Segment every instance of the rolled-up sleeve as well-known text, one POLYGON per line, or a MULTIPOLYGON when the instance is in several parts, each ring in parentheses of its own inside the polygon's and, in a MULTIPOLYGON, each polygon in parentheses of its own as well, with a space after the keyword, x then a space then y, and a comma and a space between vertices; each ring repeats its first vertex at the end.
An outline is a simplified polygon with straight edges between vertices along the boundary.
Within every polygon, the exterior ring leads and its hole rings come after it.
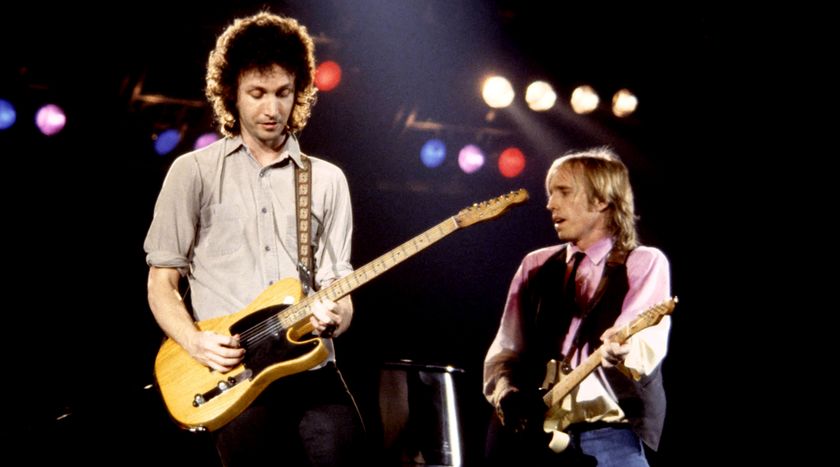
POLYGON ((153 218, 144 242, 144 249, 146 253, 146 261, 149 266, 172 268, 178 269, 182 276, 189 272, 192 250, 199 222, 201 182, 198 166, 194 156, 186 155, 175 160, 167 173, 155 205, 153 218))

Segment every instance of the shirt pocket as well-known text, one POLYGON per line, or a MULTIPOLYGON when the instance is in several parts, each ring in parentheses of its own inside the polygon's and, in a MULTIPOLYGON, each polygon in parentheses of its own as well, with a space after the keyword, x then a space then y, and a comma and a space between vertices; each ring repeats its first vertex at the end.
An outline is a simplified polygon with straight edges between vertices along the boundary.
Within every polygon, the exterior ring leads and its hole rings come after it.
POLYGON ((211 256, 220 256, 232 254, 241 248, 244 242, 244 233, 242 208, 238 205, 232 204, 215 204, 203 209, 201 215, 201 221, 200 238, 199 245, 204 244, 206 253, 211 256))

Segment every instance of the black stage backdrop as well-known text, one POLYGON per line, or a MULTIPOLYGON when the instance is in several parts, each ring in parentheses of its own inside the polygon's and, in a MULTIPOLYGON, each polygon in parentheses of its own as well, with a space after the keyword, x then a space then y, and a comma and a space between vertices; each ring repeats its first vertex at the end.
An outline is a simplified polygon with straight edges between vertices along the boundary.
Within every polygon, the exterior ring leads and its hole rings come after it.
MULTIPOLYGON (((712 424, 721 397, 715 394, 709 362, 722 366, 717 352, 733 333, 712 314, 730 312, 716 303, 709 251, 719 247, 707 221, 720 213, 714 194, 734 190, 727 166, 732 156, 716 150, 729 117, 716 107, 723 99, 722 57, 727 56, 727 23, 712 12, 687 8, 654 15, 625 6, 619 9, 555 7, 547 12, 513 2, 320 2, 272 2, 271 10, 299 17, 318 38, 318 61, 337 60, 345 69, 339 88, 322 93, 301 139, 304 150, 342 166, 349 180, 355 216, 353 263, 357 268, 471 204, 525 187, 531 201, 495 220, 458 231, 353 293, 357 313, 351 331, 337 340, 339 360, 373 434, 378 430, 379 373, 384 363, 402 360, 460 368, 456 381, 465 465, 479 465, 490 408, 481 395, 481 365, 500 318, 509 282, 525 253, 557 242, 545 205, 544 175, 552 160, 565 151, 610 144, 626 159, 635 189, 643 243, 661 248, 672 261, 673 293, 679 296, 664 373, 669 400, 666 428, 657 465, 681 465, 704 455, 689 429, 728 430, 712 424), (511 74, 518 94, 514 108, 488 113, 477 90, 480 79, 495 68, 511 74), (524 106, 521 88, 533 77, 553 82, 560 96, 560 109, 536 115, 524 106), (602 90, 602 106, 590 116, 575 115, 564 102, 574 87, 587 82, 602 90), (605 105, 619 87, 633 88, 641 100, 637 113, 623 120, 611 116, 605 105), (507 180, 495 169, 500 149, 517 144, 528 157, 521 176, 507 180), (463 174, 454 152, 469 141, 487 148, 487 165, 476 174, 463 174), (419 162, 419 148, 430 136, 445 140, 450 151, 442 167, 430 171, 419 162), (431 132, 409 125, 411 118, 441 125, 431 132)), ((6 44, 15 44, 1 65, 0 97, 18 105, 18 123, 0 134, 0 150, 5 158, 10 262, 9 304, 11 351, 6 379, 12 407, 11 430, 24 438, 19 447, 37 460, 119 464, 130 458, 156 465, 215 465, 207 436, 180 431, 169 419, 153 386, 152 366, 161 336, 146 303, 143 242, 158 189, 174 156, 188 150, 196 135, 213 127, 202 100, 204 64, 215 37, 233 16, 256 12, 262 3, 238 1, 211 8, 195 1, 182 5, 144 3, 126 11, 104 11, 107 21, 68 20, 85 14, 80 5, 40 11, 28 6, 9 7, 24 27, 1 32, 6 44), (62 104, 69 118, 60 134, 46 138, 32 127, 35 106, 49 99, 62 104), (169 155, 157 156, 152 149, 152 135, 170 124, 185 130, 185 142, 169 155), (178 100, 157 105, 137 98, 154 94, 178 100)))

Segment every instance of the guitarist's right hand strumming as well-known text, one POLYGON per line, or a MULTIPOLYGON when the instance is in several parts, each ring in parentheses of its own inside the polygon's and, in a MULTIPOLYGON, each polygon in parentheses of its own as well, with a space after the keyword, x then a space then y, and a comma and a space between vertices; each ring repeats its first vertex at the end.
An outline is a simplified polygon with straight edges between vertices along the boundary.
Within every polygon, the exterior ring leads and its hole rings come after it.
POLYGON ((223 334, 208 330, 202 330, 197 327, 179 292, 180 273, 177 269, 151 266, 149 271, 148 282, 148 294, 149 304, 156 320, 166 335, 180 345, 190 357, 203 366, 224 374, 236 367, 243 359, 245 350, 240 346, 238 335, 223 334))
POLYGON ((240 347, 238 335, 231 336, 227 336, 210 331, 198 331, 192 335, 192 339, 188 339, 187 343, 184 347, 192 358, 211 369, 223 373, 228 372, 237 366, 242 360, 244 356, 245 350, 240 347))
POLYGON ((543 420, 546 412, 548 408, 545 404, 540 394, 532 391, 510 391, 499 402, 497 413, 503 425, 507 428, 517 433, 526 431, 533 427, 542 426, 543 420))

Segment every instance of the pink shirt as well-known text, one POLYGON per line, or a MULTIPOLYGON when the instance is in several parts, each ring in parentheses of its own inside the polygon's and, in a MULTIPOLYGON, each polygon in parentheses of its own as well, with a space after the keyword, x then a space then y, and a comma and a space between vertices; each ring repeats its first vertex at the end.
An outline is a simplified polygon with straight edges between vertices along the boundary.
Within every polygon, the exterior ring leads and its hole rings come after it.
MULTIPOLYGON (((519 293, 526 280, 533 274, 552 256, 567 245, 563 244, 537 250, 528 254, 523 260, 511 283, 505 307, 497 334, 486 355, 484 373, 484 395, 497 408, 500 399, 510 391, 517 389, 512 387, 508 376, 510 365, 515 363, 523 349, 525 340, 530 336, 523 336, 519 293)), ((668 259, 657 248, 640 246, 632 251, 626 261, 629 288, 615 325, 626 325, 642 312, 670 297, 670 275, 668 259)), ((638 375, 649 375, 665 356, 671 317, 665 316, 659 324, 640 331, 629 339, 631 349, 623 365, 632 373, 638 375)), ((612 248, 612 239, 606 238, 597 242, 585 251, 586 256, 580 263, 576 276, 577 290, 584 305, 591 299, 601 279, 609 252, 612 248)), ((596 371, 585 378, 576 392, 570 395, 577 401, 598 401, 598 406, 613 415, 609 419, 591 413, 586 417, 610 421, 620 421, 624 416, 596 371)), ((575 316, 560 347, 563 353, 569 350, 581 320, 575 316)), ((573 367, 592 352, 585 344, 576 354, 572 362, 573 367)), ((578 248, 568 244, 566 262, 570 262, 578 248)), ((564 283, 557 283, 558 293, 562 288, 564 283)))

